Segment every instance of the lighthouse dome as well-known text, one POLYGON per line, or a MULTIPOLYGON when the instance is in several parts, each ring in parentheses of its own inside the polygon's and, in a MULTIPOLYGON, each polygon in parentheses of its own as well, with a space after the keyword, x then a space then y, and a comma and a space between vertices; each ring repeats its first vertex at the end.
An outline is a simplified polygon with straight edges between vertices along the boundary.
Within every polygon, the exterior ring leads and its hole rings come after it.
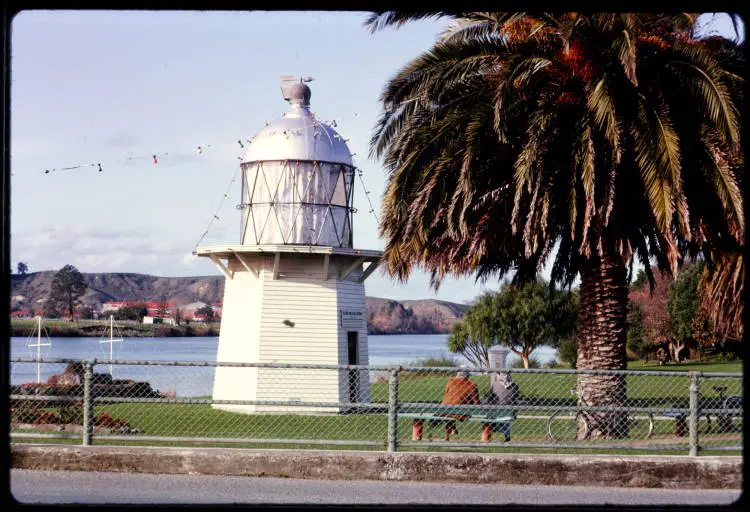
POLYGON ((291 109, 280 118, 270 123, 252 138, 244 154, 243 163, 286 160, 327 162, 353 166, 352 155, 343 137, 329 124, 315 118, 309 109, 311 92, 307 84, 299 83, 291 87, 287 94, 291 109))

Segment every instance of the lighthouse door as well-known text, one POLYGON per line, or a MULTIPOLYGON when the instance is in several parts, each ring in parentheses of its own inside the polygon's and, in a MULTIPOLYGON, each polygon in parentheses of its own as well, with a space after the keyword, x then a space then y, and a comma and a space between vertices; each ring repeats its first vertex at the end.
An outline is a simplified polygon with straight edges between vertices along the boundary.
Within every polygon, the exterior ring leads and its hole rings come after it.
MULTIPOLYGON (((354 365, 358 364, 358 331, 347 331, 348 345, 348 363, 346 364, 354 365)), ((349 402, 358 402, 358 381, 357 370, 349 370, 349 374, 348 378, 349 382, 349 402)))

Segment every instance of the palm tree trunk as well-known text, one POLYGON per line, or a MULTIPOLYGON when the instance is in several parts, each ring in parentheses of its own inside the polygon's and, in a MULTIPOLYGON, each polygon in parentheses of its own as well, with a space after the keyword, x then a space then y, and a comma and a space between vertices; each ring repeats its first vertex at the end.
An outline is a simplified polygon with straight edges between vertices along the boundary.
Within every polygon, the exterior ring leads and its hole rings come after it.
MULTIPOLYGON (((625 261, 613 251, 604 249, 602 257, 592 257, 581 266, 579 334, 577 370, 621 370, 626 368, 626 321, 628 294, 625 261)), ((625 376, 600 374, 578 374, 578 388, 584 401, 591 406, 624 406, 626 397, 625 376)), ((623 413, 599 412, 590 414, 591 438, 622 437, 625 423, 623 413)))

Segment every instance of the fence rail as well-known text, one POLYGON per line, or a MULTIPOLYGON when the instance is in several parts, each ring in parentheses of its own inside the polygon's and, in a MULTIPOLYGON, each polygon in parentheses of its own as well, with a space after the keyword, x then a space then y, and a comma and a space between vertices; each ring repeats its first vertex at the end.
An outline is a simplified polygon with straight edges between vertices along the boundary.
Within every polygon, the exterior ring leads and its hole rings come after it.
POLYGON ((501 369, 316 364, 98 360, 11 358, 11 438, 16 439, 80 439, 84 445, 100 442, 177 443, 232 443, 250 446, 373 447, 393 451, 405 448, 564 449, 670 451, 695 455, 707 451, 720 453, 743 451, 743 373, 717 372, 533 369, 501 369), (468 371, 471 390, 480 403, 442 404, 448 382, 461 370, 468 371), (499 390, 506 373, 517 384, 521 395, 514 401, 497 404, 483 402, 490 390, 499 390), (609 386, 606 396, 595 396, 599 386, 609 386))

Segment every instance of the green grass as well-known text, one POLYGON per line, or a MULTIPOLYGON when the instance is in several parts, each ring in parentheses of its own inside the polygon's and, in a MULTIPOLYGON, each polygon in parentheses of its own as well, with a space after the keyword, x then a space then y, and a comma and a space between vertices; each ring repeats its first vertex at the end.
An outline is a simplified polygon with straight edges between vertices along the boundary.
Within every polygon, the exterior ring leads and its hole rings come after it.
POLYGON ((738 373, 743 372, 743 361, 737 359, 737 361, 715 362, 717 361, 696 362, 692 361, 678 364, 671 363, 661 366, 654 362, 633 361, 628 363, 628 370, 668 371, 682 371, 723 372, 738 373))
MULTIPOLYGON (((665 366, 647 365, 643 363, 629 363, 628 370, 653 370, 685 372, 685 376, 667 376, 661 377, 642 375, 629 375, 626 381, 628 397, 633 405, 654 406, 664 404, 671 407, 672 402, 687 399, 689 382, 688 371, 722 372, 742 373, 742 362, 732 362, 715 363, 689 363, 665 366)), ((569 390, 576 386, 576 374, 528 374, 516 373, 513 377, 518 384, 524 399, 540 404, 573 405, 576 400, 569 390)), ((423 373, 403 372, 399 379, 399 400, 409 402, 441 402, 447 380, 450 374, 444 372, 438 373, 423 373)), ((702 383, 701 392, 705 397, 717 396, 711 387, 725 384, 729 389, 728 393, 742 396, 742 379, 723 377, 706 379, 702 383)), ((388 382, 371 383, 371 392, 374 401, 386 402, 388 394, 388 382)), ((489 375, 471 376, 472 381, 478 385, 481 397, 488 391, 490 384, 489 375)))
MULTIPOLYGON (((179 404, 122 403, 96 406, 95 415, 106 412, 113 418, 121 418, 140 430, 141 434, 133 434, 131 440, 114 444, 137 444, 139 435, 171 437, 242 438, 300 440, 299 444, 278 443, 279 448, 303 447, 306 440, 371 441, 381 442, 384 448, 387 435, 387 416, 383 414, 312 415, 298 414, 244 414, 213 409, 208 404, 179 404)), ((546 442, 546 415, 534 418, 522 412, 512 427, 514 440, 524 442, 546 442)), ((687 451, 688 438, 674 436, 674 420, 656 420, 654 436, 669 444, 684 445, 687 451)), ((481 438, 481 426, 479 422, 466 421, 458 424, 459 434, 456 440, 476 442, 481 438)), ((400 418, 398 424, 397 437, 399 441, 411 441, 412 421, 408 418, 400 418)), ((425 441, 442 439, 444 430, 441 424, 431 427, 425 425, 425 441)), ((257 447, 271 447, 264 443, 213 443, 218 446, 257 447)), ((189 442, 156 442, 157 445, 174 446, 190 446, 189 442)), ((741 442, 737 435, 721 440, 722 444, 741 442)), ((587 441, 585 445, 594 448, 596 441, 587 441)), ((509 451, 529 451, 525 448, 516 448, 509 451)), ((358 445, 337 445, 341 449, 346 446, 353 448, 358 445)), ((380 449, 376 446, 366 449, 380 449)), ((145 443, 154 444, 151 440, 145 443)))

